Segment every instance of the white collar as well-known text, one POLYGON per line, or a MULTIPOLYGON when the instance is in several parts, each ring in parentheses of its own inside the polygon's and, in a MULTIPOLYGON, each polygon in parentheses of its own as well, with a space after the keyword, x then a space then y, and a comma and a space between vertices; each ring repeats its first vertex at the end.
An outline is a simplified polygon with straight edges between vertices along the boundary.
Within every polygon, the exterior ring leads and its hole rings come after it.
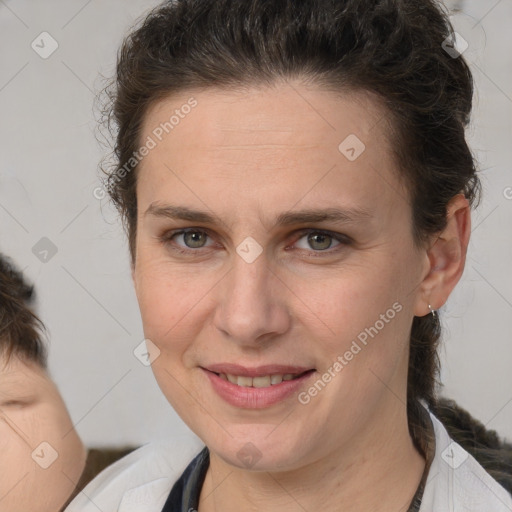
POLYGON ((450 438, 448 433, 440 421, 430 412, 435 434, 435 455, 430 467, 419 512, 512 512, 512 497, 499 483, 495 481, 473 457, 457 443, 450 438))
MULTIPOLYGON (((194 457, 204 448, 204 444, 196 437, 187 436, 164 442, 151 443, 136 450, 103 471, 74 499, 64 512, 159 512, 163 507, 173 485, 194 457)), ((433 414, 429 412, 435 432, 435 454, 430 467, 419 512, 512 512, 512 498, 508 492, 494 480, 472 456, 450 438, 445 428, 433 414)))

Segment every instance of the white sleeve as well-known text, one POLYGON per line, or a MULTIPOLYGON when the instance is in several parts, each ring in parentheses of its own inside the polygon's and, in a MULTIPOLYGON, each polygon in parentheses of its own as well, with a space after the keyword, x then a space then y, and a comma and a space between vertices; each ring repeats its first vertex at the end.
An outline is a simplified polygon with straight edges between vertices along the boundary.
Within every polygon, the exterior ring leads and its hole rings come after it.
POLYGON ((179 478, 187 466, 198 453, 204 448, 204 444, 196 437, 191 435, 178 437, 169 440, 150 443, 132 452, 105 469, 90 482, 75 498, 63 512, 154 512, 162 509, 175 481, 179 478))

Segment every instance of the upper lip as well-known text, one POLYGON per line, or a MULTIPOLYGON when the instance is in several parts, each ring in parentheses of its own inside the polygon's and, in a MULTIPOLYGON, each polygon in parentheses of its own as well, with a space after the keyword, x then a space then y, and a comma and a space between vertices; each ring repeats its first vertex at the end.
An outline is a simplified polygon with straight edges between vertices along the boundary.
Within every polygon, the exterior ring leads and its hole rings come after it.
POLYGON ((226 374, 238 376, 254 377, 279 374, 300 374, 315 368, 308 367, 276 364, 265 365, 254 367, 245 367, 238 364, 224 363, 218 363, 205 366, 203 368, 212 372, 220 374, 226 374))

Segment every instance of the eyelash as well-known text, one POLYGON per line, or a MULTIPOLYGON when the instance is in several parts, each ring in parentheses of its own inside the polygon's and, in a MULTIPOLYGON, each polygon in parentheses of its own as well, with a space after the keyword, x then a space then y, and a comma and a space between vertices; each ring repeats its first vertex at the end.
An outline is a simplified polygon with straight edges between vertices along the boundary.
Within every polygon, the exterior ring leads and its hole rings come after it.
MULTIPOLYGON (((294 243, 298 242, 302 238, 310 234, 318 234, 329 237, 341 243, 332 250, 331 248, 324 250, 311 250, 310 253, 316 257, 322 257, 323 254, 327 254, 331 255, 339 250, 343 249, 343 246, 349 246, 353 241, 346 235, 325 230, 311 228, 307 229, 304 229, 297 232, 298 237, 294 243)), ((204 233, 211 238, 208 230, 204 229, 194 228, 190 228, 172 231, 168 232, 160 237, 161 242, 171 247, 172 250, 185 255, 190 255, 208 247, 202 247, 195 249, 190 248, 186 249, 180 248, 172 244, 174 238, 180 235, 192 232, 204 233)), ((302 251, 306 249, 298 249, 302 251)))

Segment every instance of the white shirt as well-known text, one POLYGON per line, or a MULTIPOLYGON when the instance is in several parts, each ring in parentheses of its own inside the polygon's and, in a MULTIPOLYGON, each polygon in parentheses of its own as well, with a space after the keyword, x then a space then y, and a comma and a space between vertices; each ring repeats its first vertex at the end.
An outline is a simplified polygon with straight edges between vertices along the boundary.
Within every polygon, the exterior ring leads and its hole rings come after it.
MULTIPOLYGON (((64 512, 160 512, 163 507, 174 484, 195 456, 204 448, 204 444, 197 438, 186 437, 164 442, 151 443, 136 450, 113 464, 100 473, 70 504, 64 512)), ((452 440, 442 424, 431 412, 430 414, 435 433, 436 447, 424 491, 420 512, 512 512, 512 496, 490 476, 476 460, 458 444, 452 440)))

